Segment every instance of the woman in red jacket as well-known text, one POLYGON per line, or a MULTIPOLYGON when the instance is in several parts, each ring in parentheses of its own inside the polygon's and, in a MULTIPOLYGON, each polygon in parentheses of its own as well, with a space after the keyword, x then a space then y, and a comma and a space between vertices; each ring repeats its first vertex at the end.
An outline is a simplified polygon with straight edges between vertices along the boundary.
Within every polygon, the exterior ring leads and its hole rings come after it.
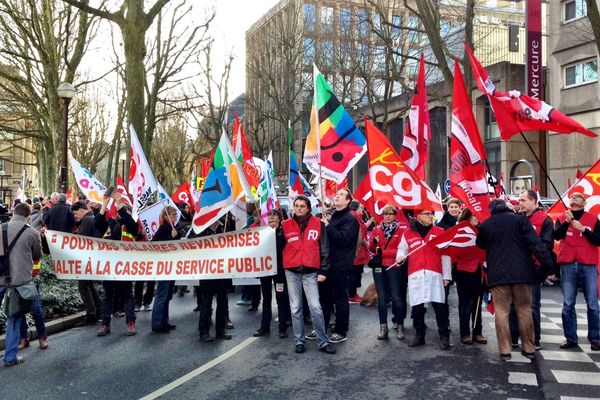
POLYGON ((381 254, 381 266, 372 266, 374 283, 375 283, 378 297, 378 308, 380 324, 380 331, 378 336, 379 340, 387 339, 389 330, 387 323, 387 297, 392 299, 392 312, 394 316, 393 322, 397 328, 397 338, 400 340, 404 339, 404 320, 406 316, 406 299, 407 271, 405 266, 388 268, 394 265, 397 251, 404 228, 396 221, 397 209, 393 206, 388 204, 382 209, 384 221, 373 229, 369 250, 375 254, 381 254))
MULTIPOLYGON (((461 342, 464 344, 469 345, 475 342, 482 344, 486 344, 487 340, 482 334, 482 327, 481 304, 484 291, 484 287, 482 277, 482 266, 485 259, 485 252, 475 246, 463 248, 459 255, 452 260, 456 263, 456 270, 454 276, 457 287, 461 342), (469 327, 472 320, 473 326, 469 327)), ((476 227, 479 223, 478 219, 473 215, 470 209, 464 208, 458 217, 458 222, 467 221, 472 225, 476 227)))

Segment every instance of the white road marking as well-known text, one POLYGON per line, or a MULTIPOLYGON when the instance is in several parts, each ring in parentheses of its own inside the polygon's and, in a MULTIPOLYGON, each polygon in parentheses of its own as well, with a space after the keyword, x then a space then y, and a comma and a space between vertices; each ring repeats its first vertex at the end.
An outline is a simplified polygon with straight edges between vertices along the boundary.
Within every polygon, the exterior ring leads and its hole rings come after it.
POLYGON ((509 371, 509 375, 508 379, 509 383, 514 384, 537 386, 537 381, 536 374, 534 373, 511 372, 509 371))
POLYGON ((559 383, 600 386, 600 372, 587 372, 575 371, 555 370, 551 370, 556 379, 559 383))
POLYGON ((233 356, 258 339, 257 337, 250 337, 220 356, 194 370, 172 382, 145 396, 139 400, 152 400, 157 398, 196 377, 206 371, 216 366, 222 362, 233 356))

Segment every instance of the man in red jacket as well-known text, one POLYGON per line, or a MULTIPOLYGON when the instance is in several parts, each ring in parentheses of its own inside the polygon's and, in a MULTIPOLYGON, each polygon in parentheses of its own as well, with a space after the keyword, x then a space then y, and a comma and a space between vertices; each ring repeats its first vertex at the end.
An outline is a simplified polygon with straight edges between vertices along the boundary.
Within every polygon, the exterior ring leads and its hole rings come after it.
POLYGON ((561 283, 564 299, 562 314, 563 328, 566 340, 560 347, 564 349, 576 347, 578 342, 577 329, 577 318, 575 308, 578 284, 582 287, 587 305, 588 331, 588 338, 592 351, 600 351, 598 288, 598 246, 600 246, 600 222, 597 217, 585 211, 586 200, 582 192, 573 192, 569 198, 570 208, 555 224, 554 239, 561 240, 557 259, 561 269, 561 283))
POLYGON ((314 328, 319 344, 319 350, 332 355, 337 351, 332 347, 326 333, 323 312, 319 300, 319 295, 317 282, 324 282, 330 265, 329 258, 329 249, 326 230, 323 222, 311 215, 311 202, 306 196, 298 196, 294 201, 293 206, 294 214, 292 218, 283 221, 282 226, 285 243, 283 251, 283 266, 287 280, 293 329, 296 345, 295 349, 296 353, 305 353, 305 339, 304 320, 302 306, 302 291, 304 290, 312 318, 314 328))

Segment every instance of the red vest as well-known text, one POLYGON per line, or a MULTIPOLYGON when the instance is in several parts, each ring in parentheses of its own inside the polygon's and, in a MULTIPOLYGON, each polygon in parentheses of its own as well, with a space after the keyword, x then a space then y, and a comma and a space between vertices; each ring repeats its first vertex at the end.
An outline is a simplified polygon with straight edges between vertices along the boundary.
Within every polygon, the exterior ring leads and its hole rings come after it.
MULTIPOLYGON (((545 213, 545 212, 541 210, 538 210, 535 212, 528 218, 530 222, 534 228, 538 236, 540 236, 541 232, 542 226, 546 219, 549 218, 545 213)), ((534 255, 532 257, 536 266, 540 266, 541 264, 534 255)))
POLYGON ((293 218, 283 221, 282 226, 284 236, 286 240, 286 244, 283 250, 283 265, 284 269, 295 268, 302 266, 320 269, 321 262, 320 251, 321 229, 321 221, 315 217, 311 216, 303 233, 301 235, 300 228, 297 223, 293 218))
POLYGON ((368 232, 367 228, 360 215, 356 211, 352 211, 353 215, 356 217, 359 224, 359 238, 360 242, 357 243, 356 256, 354 261, 354 265, 363 265, 369 262, 370 254, 367 246, 363 244, 363 241, 368 241, 368 232))
POLYGON ((400 225, 389 239, 385 239, 384 233, 381 225, 377 225, 373 230, 372 235, 372 239, 370 243, 370 249, 375 255, 376 249, 376 245, 374 239, 378 238, 378 244, 382 251, 382 265, 387 267, 395 263, 397 252, 403 232, 407 229, 400 225))
MULTIPOLYGON (((558 256, 558 263, 570 263, 576 261, 582 264, 589 264, 598 265, 598 249, 588 241, 588 240, 582 233, 575 229, 570 224, 565 238, 560 241, 558 256)), ((579 221, 583 226, 588 227, 593 230, 598 219, 598 218, 585 211, 579 221)), ((562 224, 565 220, 564 216, 558 219, 562 224)))
MULTIPOLYGON (((420 270, 430 270, 442 274, 441 253, 436 248, 428 246, 429 247, 424 247, 410 255, 408 261, 408 275, 420 270)), ((407 229, 404 233, 404 238, 407 242, 409 248, 408 251, 409 253, 428 242, 435 237, 445 232, 442 228, 433 225, 424 239, 418 233, 412 229, 407 229)))

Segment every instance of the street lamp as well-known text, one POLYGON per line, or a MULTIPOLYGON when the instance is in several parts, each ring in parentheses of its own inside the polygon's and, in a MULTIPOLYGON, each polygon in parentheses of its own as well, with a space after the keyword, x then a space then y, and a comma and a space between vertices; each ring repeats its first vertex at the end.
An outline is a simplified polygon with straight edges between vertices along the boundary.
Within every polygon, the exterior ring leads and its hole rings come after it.
POLYGON ((64 113, 63 117, 64 121, 63 138, 63 154, 61 168, 61 190, 64 194, 67 192, 68 180, 67 154, 68 144, 68 109, 70 101, 76 94, 74 86, 68 82, 62 82, 57 89, 58 96, 64 100, 64 113))

